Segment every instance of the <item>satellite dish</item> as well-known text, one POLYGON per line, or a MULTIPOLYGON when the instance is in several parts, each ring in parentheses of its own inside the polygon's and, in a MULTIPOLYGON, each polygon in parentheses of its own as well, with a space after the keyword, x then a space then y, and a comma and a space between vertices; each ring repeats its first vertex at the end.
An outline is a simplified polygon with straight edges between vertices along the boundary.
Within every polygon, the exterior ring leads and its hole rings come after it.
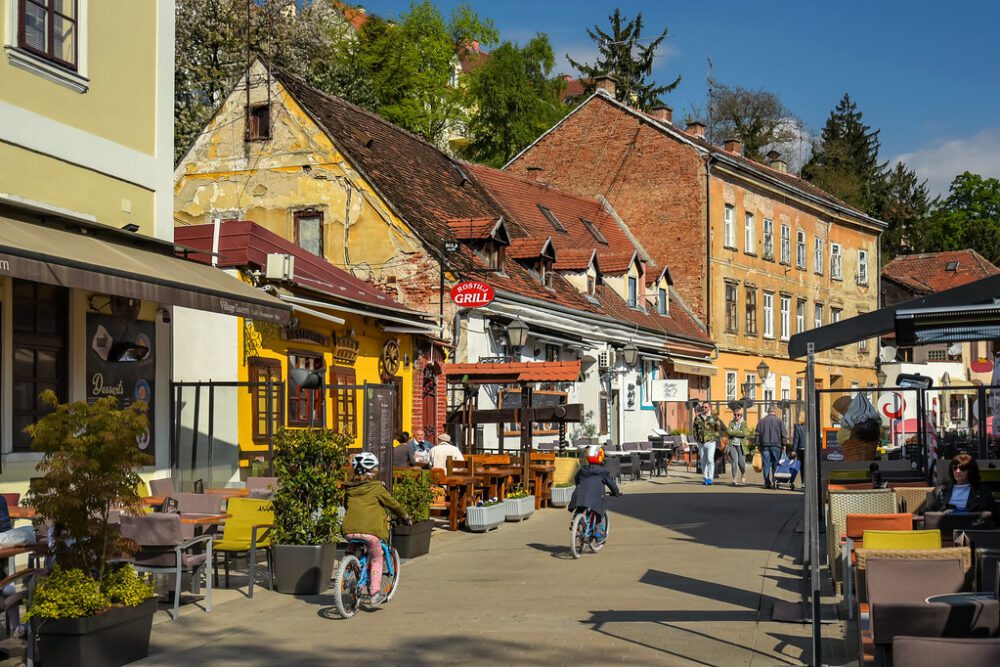
POLYGON ((892 346, 885 346, 880 349, 879 354, 879 359, 884 363, 891 363, 895 361, 896 357, 896 348, 892 346))
POLYGON ((959 356, 962 352, 962 348, 961 344, 955 343, 948 347, 947 352, 948 356, 959 356))

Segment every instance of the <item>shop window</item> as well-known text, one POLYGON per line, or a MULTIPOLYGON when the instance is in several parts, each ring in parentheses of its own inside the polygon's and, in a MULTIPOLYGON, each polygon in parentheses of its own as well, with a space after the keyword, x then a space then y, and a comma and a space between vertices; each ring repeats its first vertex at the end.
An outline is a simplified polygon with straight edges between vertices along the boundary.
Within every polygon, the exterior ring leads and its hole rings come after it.
MULTIPOLYGON (((325 428, 325 405, 324 392, 320 389, 304 389, 292 380, 290 370, 289 374, 288 409, 288 425, 298 427, 310 427, 325 428)), ((289 369, 299 369, 323 373, 324 367, 323 357, 319 355, 306 353, 289 353, 288 358, 289 369)))
POLYGON ((22 49, 73 71, 77 71, 79 41, 78 30, 78 0, 18 0, 17 22, 18 46, 22 49))
POLYGON ((324 219, 322 213, 314 210, 298 211, 294 214, 295 240, 297 245, 309 252, 318 256, 323 256, 324 248, 323 242, 324 238, 324 219))
POLYGON ((354 368, 338 367, 332 367, 330 371, 331 400, 333 401, 333 420, 332 427, 335 432, 345 434, 352 438, 356 438, 358 434, 357 417, 357 390, 352 388, 338 389, 345 385, 353 387, 357 384, 356 375, 354 368))
POLYGON ((273 435, 283 426, 282 395, 280 384, 283 378, 280 360, 257 357, 251 357, 248 361, 248 379, 250 383, 261 383, 248 387, 252 397, 252 435, 254 443, 265 445, 268 441, 268 422, 270 419, 270 434, 273 435))

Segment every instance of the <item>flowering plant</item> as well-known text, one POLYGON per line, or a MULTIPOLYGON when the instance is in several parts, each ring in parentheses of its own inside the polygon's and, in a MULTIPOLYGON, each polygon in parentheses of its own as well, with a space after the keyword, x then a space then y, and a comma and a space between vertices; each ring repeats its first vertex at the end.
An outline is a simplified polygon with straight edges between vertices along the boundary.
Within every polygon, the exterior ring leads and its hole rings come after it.
POLYGON ((531 494, 521 485, 516 485, 506 494, 505 499, 519 499, 527 497, 531 494))
POLYGON ((494 506, 500 504, 500 500, 496 497, 494 497, 484 500, 479 500, 476 505, 478 507, 487 507, 494 506))

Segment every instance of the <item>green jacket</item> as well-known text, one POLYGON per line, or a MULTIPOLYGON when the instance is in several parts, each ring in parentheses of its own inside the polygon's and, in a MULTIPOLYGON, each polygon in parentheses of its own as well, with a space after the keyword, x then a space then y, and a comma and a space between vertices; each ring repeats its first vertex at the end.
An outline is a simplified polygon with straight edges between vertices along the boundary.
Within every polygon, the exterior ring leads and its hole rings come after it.
POLYGON ((728 434, 732 439, 731 446, 739 446, 743 449, 744 453, 750 453, 751 447, 749 439, 750 433, 746 420, 742 420, 738 426, 735 419, 730 421, 728 428, 728 434))
POLYGON ((344 516, 341 531, 342 535, 355 534, 367 534, 372 535, 387 541, 389 534, 387 511, 391 511, 399 518, 405 518, 405 510, 399 502, 393 498, 380 480, 370 480, 348 484, 346 494, 346 512, 344 516))
POLYGON ((694 437, 698 443, 704 443, 710 441, 718 441, 719 435, 725 431, 725 427, 721 421, 716 415, 712 414, 707 417, 700 415, 694 420, 694 437))

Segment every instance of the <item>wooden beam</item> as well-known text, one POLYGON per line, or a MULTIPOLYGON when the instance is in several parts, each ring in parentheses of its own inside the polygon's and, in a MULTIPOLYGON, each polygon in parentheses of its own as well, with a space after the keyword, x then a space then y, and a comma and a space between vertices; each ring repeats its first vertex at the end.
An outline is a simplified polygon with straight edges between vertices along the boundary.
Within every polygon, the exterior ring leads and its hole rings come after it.
MULTIPOLYGON (((535 423, 554 422, 583 422, 583 404, 566 404, 564 405, 529 408, 531 421, 535 423)), ((502 409, 488 409, 472 411, 472 423, 477 424, 515 423, 521 422, 521 408, 506 408, 502 409)), ((450 413, 447 418, 448 424, 463 423, 465 411, 457 410, 450 413)))

